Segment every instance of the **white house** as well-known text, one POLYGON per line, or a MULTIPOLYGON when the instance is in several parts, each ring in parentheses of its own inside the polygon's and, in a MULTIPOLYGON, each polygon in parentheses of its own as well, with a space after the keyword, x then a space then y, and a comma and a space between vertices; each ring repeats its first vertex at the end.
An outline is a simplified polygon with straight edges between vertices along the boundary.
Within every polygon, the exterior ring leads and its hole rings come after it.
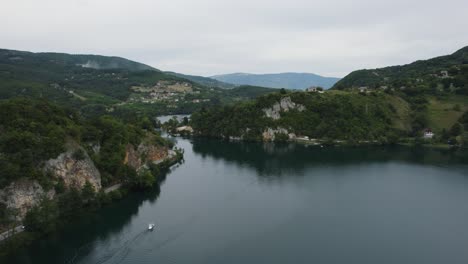
POLYGON ((431 129, 425 129, 424 132, 423 137, 426 139, 432 139, 434 135, 434 134, 431 129))
POLYGON ((313 86, 310 87, 305 90, 308 92, 318 92, 318 89, 317 88, 319 87, 313 86))

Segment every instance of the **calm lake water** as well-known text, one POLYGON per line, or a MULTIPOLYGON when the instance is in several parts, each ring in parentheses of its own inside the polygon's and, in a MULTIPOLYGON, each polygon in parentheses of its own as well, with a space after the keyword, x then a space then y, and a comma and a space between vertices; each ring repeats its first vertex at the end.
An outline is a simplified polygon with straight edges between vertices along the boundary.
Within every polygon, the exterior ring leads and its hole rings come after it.
POLYGON ((290 144, 283 145, 231 142, 202 139, 178 139, 178 146, 185 148, 185 162, 170 172, 160 188, 145 194, 134 194, 96 214, 68 227, 59 234, 53 234, 15 254, 9 263, 216 263, 397 263, 452 263, 468 263, 468 156, 445 151, 417 150, 406 148, 321 148, 290 144), (154 221, 156 225, 155 232, 146 231, 147 224, 154 221))

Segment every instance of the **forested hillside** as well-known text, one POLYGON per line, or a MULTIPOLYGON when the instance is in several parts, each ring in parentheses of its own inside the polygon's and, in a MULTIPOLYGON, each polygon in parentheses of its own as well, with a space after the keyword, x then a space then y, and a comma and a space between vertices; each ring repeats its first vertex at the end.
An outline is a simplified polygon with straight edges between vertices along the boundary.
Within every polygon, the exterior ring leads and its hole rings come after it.
POLYGON ((64 106, 70 106, 86 115, 113 114, 121 117, 141 113, 152 115, 174 113, 190 113, 205 106, 227 103, 248 99, 244 97, 237 96, 231 91, 215 87, 208 87, 186 79, 159 71, 146 65, 120 58, 90 55, 73 55, 57 53, 36 53, 8 50, 0 50, 0 99, 6 99, 18 96, 47 99, 64 106))
MULTIPOLYGON (((34 234, 41 235, 54 230, 57 225, 81 217, 84 211, 96 209, 114 199, 120 199, 123 193, 131 189, 149 189, 164 178, 160 170, 181 159, 181 154, 177 149, 172 150, 173 144, 154 132, 154 125, 151 119, 145 117, 125 123, 111 116, 105 115, 86 119, 72 109, 61 107, 43 100, 17 98, 0 101, 0 167, 0 231, 17 226, 21 220, 26 226, 29 235, 34 234), (115 185, 119 186, 111 192, 105 191, 108 186, 115 185)), ((14 247, 15 243, 8 246, 14 247)))
POLYGON ((210 137, 231 138, 260 141, 278 141, 293 140, 297 138, 312 138, 324 141, 341 141, 351 144, 357 144, 361 142, 388 144, 410 142, 417 144, 429 143, 434 144, 442 143, 457 144, 464 144, 468 142, 468 135, 465 131, 467 126, 466 118, 468 109, 468 97, 454 98, 449 96, 429 97, 390 92, 357 92, 331 91, 323 93, 295 92, 283 92, 260 97, 253 101, 231 106, 220 107, 199 111, 193 114, 191 122, 196 134, 210 137), (432 130, 436 135, 432 138, 422 142, 423 132, 428 129, 432 130))
MULTIPOLYGON (((56 157, 66 150, 67 143, 71 142, 81 145, 89 154, 100 170, 103 177, 101 183, 105 186, 113 182, 120 181, 129 170, 122 164, 125 157, 125 147, 129 144, 136 146, 147 136, 148 131, 154 126, 148 118, 143 118, 132 123, 124 123, 110 116, 102 116, 90 119, 84 119, 72 109, 60 107, 42 100, 32 100, 19 98, 0 102, 0 112, 5 114, 0 115, 0 189, 17 179, 26 178, 37 180, 47 187, 55 181, 42 168, 45 161, 56 157), (99 151, 93 151, 91 146, 99 146, 99 151)), ((151 134, 155 138, 154 145, 163 146, 168 143, 156 134, 151 134)))
POLYGON ((241 137, 248 140, 263 140, 273 135, 265 135, 264 132, 271 130, 273 134, 277 134, 276 139, 281 138, 283 139, 293 132, 296 136, 307 136, 313 138, 320 138, 358 140, 378 140, 387 141, 397 137, 402 131, 393 124, 391 120, 400 118, 388 95, 383 94, 366 96, 348 93, 327 93, 323 94, 299 92, 287 93, 282 92, 261 97, 253 102, 245 103, 234 106, 228 106, 197 112, 192 115, 192 126, 201 135, 217 137, 241 137))
POLYGON ((409 89, 434 94, 444 92, 468 95, 468 47, 465 47, 450 55, 438 57, 427 60, 420 60, 407 65, 386 67, 377 69, 361 70, 354 71, 336 83, 333 87, 333 89, 343 90, 362 87, 366 87, 370 89, 395 89, 402 90, 409 89))

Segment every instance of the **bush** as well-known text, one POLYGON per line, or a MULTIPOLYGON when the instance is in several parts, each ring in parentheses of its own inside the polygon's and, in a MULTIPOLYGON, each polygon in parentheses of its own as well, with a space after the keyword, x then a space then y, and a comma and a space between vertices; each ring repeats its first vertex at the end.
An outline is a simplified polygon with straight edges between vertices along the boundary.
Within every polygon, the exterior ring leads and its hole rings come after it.
POLYGON ((274 141, 277 142, 285 142, 289 140, 289 138, 288 134, 282 133, 275 133, 274 141))
POLYGON ((60 177, 58 180, 57 184, 54 187, 57 194, 60 194, 64 192, 65 190, 65 183, 63 179, 63 178, 60 177))
POLYGON ((450 135, 455 137, 459 135, 463 132, 463 126, 459 123, 455 123, 450 130, 450 135))
POLYGON ((83 149, 79 148, 73 152, 72 157, 74 159, 80 161, 80 160, 84 160, 86 157, 86 155, 83 149))
POLYGON ((121 192, 119 191, 121 190, 116 189, 118 190, 115 190, 111 192, 108 194, 111 200, 118 200, 122 199, 123 196, 121 192))

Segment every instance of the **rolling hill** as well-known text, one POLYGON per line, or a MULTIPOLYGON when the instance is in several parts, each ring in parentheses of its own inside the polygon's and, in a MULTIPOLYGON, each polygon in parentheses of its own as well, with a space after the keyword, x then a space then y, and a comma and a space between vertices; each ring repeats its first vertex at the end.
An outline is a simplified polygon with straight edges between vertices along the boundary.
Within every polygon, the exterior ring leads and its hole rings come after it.
POLYGON ((23 51, 0 49, 0 59, 2 63, 13 63, 17 65, 37 65, 44 64, 55 65, 59 67, 71 67, 76 66, 86 68, 98 69, 102 70, 109 69, 123 69, 131 71, 153 70, 157 72, 157 69, 147 65, 119 57, 111 56, 89 55, 79 55, 62 53, 44 52, 36 53, 23 51))
POLYGON ((468 94, 468 46, 457 51, 450 55, 438 57, 426 60, 419 60, 409 64, 375 69, 365 69, 355 71, 346 76, 335 84, 332 89, 345 90, 360 87, 367 87, 371 89, 380 88, 400 89, 402 90, 407 88, 411 89, 424 90, 454 91, 463 94, 468 94))
POLYGON ((289 73, 267 74, 232 73, 234 74, 228 74, 211 76, 210 78, 223 82, 238 85, 249 85, 275 88, 298 89, 303 90, 311 86, 320 86, 327 89, 333 86, 340 78, 329 77, 325 77, 310 73, 289 73))
POLYGON ((231 89, 235 87, 236 87, 236 85, 219 81, 215 79, 207 77, 191 75, 189 75, 173 72, 164 72, 171 75, 172 75, 189 80, 191 81, 207 87, 216 87, 226 89, 231 89))
POLYGON ((230 103, 249 99, 256 95, 274 91, 253 86, 252 91, 245 91, 241 89, 223 89, 210 85, 205 85, 200 81, 196 82, 186 78, 179 74, 169 74, 143 64, 122 58, 93 55, 75 55, 60 53, 37 53, 0 49, 0 99, 7 99, 15 97, 43 98, 61 105, 70 107, 87 114, 94 114, 113 113, 117 115, 132 113, 162 114, 179 113, 190 113, 205 106, 223 103, 230 103))

